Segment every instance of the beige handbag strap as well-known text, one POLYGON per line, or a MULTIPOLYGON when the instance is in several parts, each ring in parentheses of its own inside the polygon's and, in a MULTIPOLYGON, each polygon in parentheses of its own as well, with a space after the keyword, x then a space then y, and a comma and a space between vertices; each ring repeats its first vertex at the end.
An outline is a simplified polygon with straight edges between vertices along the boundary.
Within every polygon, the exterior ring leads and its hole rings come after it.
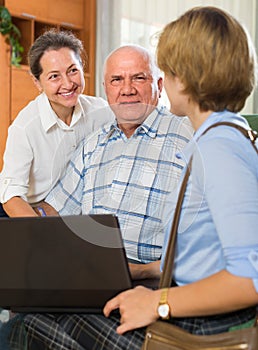
MULTIPOLYGON (((159 288, 166 288, 171 286, 174 261, 175 249, 176 245, 177 233, 180 216, 181 208, 184 196, 185 191, 190 173, 192 161, 192 156, 188 165, 186 171, 179 193, 174 216, 171 228, 170 237, 168 243, 166 254, 164 262, 163 272, 162 272, 159 284, 159 288)), ((240 126, 233 123, 227 122, 219 122, 212 125, 204 131, 200 137, 204 134, 210 129, 217 126, 221 125, 225 125, 233 127, 237 129, 244 134, 244 136, 250 139, 252 144, 258 154, 258 151, 255 145, 255 141, 257 137, 257 132, 251 129, 246 129, 240 126)), ((257 321, 258 324, 258 318, 257 321)))
POLYGON ((182 204, 189 176, 190 175, 192 158, 191 158, 187 167, 186 171, 179 193, 175 211, 169 239, 165 258, 164 265, 159 284, 159 288, 171 287, 172 278, 172 274, 173 268, 176 242, 178 226, 180 217, 181 209, 182 204))
POLYGON ((239 125, 229 122, 219 122, 214 124, 209 127, 203 132, 201 136, 203 135, 209 130, 214 127, 222 125, 230 126, 235 128, 241 132, 246 138, 250 139, 251 142, 253 146, 257 153, 258 153, 257 146, 256 148, 255 142, 257 138, 257 132, 254 130, 253 130, 250 128, 247 129, 239 125))

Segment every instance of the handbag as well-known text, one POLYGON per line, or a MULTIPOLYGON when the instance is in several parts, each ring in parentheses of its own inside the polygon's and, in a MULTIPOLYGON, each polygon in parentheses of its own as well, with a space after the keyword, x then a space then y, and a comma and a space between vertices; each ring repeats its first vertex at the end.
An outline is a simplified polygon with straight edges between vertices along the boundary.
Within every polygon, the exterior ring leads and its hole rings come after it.
MULTIPOLYGON (((144 342, 141 349, 144 350, 215 350, 258 350, 258 325, 256 320, 254 327, 211 335, 198 335, 192 334, 173 324, 158 320, 147 327, 144 342)), ((167 288, 171 286, 173 265, 174 259, 177 232, 179 221, 181 208, 188 179, 190 174, 191 168, 192 158, 191 158, 184 177, 179 193, 171 230, 166 254, 165 258, 163 271, 160 278, 159 288, 167 288)), ((211 128, 221 125, 228 125, 236 128, 246 136, 251 142, 257 153, 258 151, 255 145, 255 141, 257 137, 257 133, 251 129, 246 129, 233 123, 227 122, 219 122, 211 126, 204 131, 202 135, 206 133, 211 128)))

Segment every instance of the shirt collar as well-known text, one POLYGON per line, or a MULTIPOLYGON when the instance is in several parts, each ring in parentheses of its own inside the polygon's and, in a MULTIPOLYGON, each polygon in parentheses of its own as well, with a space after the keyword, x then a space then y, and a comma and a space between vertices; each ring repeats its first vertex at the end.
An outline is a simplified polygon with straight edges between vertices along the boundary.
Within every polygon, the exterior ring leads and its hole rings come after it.
POLYGON ((60 120, 56 114, 53 110, 47 97, 45 93, 42 93, 38 98, 38 106, 41 122, 46 133, 47 132, 55 125, 59 125, 62 129, 74 127, 73 126, 78 122, 78 120, 84 116, 84 112, 79 98, 77 105, 75 107, 72 118, 72 121, 69 127, 65 123, 61 123, 60 120))
POLYGON ((143 132, 147 133, 145 134, 152 138, 155 138, 158 132, 160 122, 161 122, 162 115, 164 115, 165 111, 165 107, 160 105, 159 105, 155 107, 155 108, 151 113, 145 120, 136 130, 136 132, 140 133, 143 132))
POLYGON ((81 118, 85 116, 85 113, 82 107, 80 99, 80 95, 78 101, 78 102, 75 107, 74 110, 72 117, 72 121, 71 122, 70 127, 73 127, 81 118))
MULTIPOLYGON (((134 135, 136 135, 144 133, 150 137, 155 138, 158 132, 158 128, 162 117, 166 112, 165 113, 166 109, 165 106, 159 105, 154 108, 154 109, 139 127, 135 130, 134 135)), ((107 135, 109 138, 114 132, 118 132, 121 135, 121 131, 118 126, 116 118, 111 124, 107 124, 104 128, 107 135)))

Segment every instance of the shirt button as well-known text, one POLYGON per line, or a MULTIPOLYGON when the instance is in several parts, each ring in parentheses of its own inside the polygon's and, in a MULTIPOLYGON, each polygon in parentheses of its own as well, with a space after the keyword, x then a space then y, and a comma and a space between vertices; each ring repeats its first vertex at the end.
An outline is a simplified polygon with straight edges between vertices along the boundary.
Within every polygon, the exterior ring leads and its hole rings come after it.
POLYGON ((249 261, 250 261, 254 268, 258 271, 258 253, 256 251, 252 250, 252 252, 251 250, 248 256, 249 261))

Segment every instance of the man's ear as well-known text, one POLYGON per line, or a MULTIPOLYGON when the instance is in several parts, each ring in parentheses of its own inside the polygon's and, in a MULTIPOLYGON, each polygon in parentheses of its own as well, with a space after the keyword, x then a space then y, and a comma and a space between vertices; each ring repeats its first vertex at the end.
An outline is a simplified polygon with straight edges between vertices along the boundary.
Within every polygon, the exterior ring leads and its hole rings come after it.
POLYGON ((106 86, 105 81, 102 81, 102 85, 104 89, 104 91, 107 97, 107 90, 106 86))
POLYGON ((158 80, 158 84, 159 96, 160 99, 162 91, 164 85, 163 80, 163 79, 161 76, 158 80))

